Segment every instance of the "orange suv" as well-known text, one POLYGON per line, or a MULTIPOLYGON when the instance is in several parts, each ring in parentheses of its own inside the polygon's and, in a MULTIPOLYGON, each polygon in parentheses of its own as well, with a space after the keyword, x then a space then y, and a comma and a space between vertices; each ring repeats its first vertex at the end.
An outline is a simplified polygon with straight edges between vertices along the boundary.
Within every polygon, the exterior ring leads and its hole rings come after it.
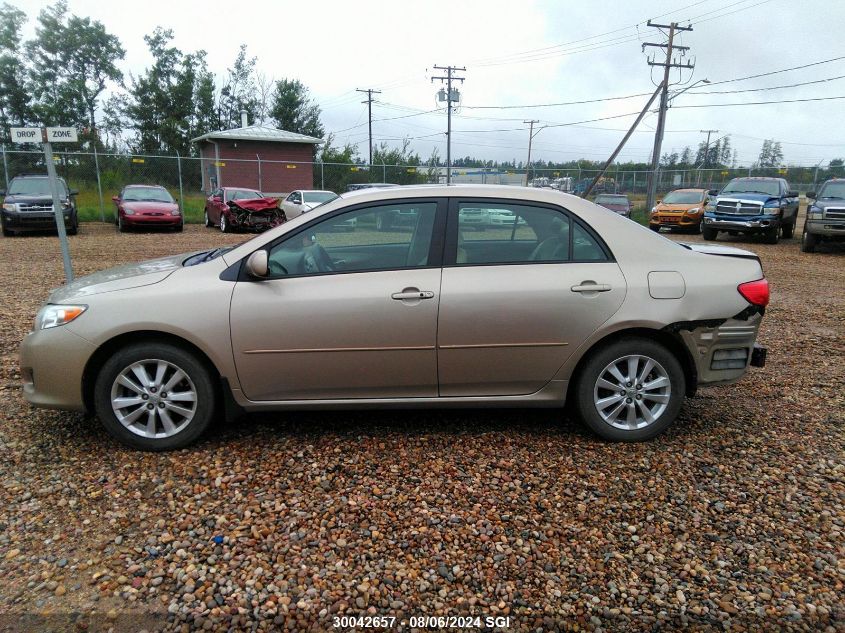
POLYGON ((708 200, 708 189, 679 189, 670 192, 650 211, 649 228, 658 233, 661 227, 683 229, 696 233, 701 232, 701 222, 708 200))

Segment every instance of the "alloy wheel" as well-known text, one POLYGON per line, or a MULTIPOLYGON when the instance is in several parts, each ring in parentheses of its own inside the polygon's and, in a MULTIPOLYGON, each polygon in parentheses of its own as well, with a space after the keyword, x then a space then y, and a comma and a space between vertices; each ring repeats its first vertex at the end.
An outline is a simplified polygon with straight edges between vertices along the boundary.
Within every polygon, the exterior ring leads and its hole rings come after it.
POLYGON ((657 421, 667 408, 671 395, 671 382, 668 374, 662 365, 652 358, 642 355, 628 355, 617 359, 608 364, 599 374, 593 390, 594 405, 601 418, 608 424, 621 430, 635 430, 647 427, 657 421))
POLYGON ((173 363, 158 358, 134 362, 119 372, 111 387, 111 405, 117 420, 132 433, 146 438, 157 439, 170 437, 182 431, 193 420, 197 407, 197 389, 187 373, 173 363))

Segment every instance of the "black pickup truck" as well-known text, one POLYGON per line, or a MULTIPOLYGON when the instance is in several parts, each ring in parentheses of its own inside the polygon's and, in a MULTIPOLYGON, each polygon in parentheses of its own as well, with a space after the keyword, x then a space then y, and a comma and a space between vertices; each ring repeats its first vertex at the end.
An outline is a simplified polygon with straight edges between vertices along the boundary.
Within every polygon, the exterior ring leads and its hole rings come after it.
MULTIPOLYGON (((7 237, 23 231, 34 231, 57 230, 49 179, 46 175, 34 174, 22 174, 15 177, 10 181, 8 191, 0 191, 0 196, 4 196, 0 221, 3 236, 7 237)), ((59 178, 60 199, 67 233, 74 236, 78 230, 78 215, 75 197, 78 192, 69 189, 64 179, 59 178)))
POLYGON ((704 240, 715 240, 719 231, 725 231, 732 235, 743 234, 762 234, 766 243, 776 244, 781 236, 785 239, 793 237, 797 219, 799 203, 798 192, 790 189, 786 181, 782 178, 760 177, 733 178, 720 192, 716 190, 708 192, 713 197, 705 212, 702 225, 702 232, 704 240))

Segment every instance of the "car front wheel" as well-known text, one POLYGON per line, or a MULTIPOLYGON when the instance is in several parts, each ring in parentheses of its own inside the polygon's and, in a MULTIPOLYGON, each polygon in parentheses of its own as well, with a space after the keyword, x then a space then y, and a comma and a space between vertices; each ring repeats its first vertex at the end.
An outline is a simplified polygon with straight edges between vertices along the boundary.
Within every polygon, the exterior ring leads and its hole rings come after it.
POLYGON ((711 241, 716 240, 718 232, 715 228, 704 226, 702 228, 702 235, 704 240, 711 241))
POLYGON ((644 441, 661 433, 673 423, 680 410, 685 391, 685 378, 680 364, 673 354, 660 344, 645 338, 632 338, 612 343, 599 349, 591 355, 578 376, 575 387, 575 406, 582 420, 600 437, 613 441, 644 441))
POLYGON ((802 235, 801 246, 801 251, 807 253, 811 253, 815 252, 818 241, 817 236, 807 231, 806 224, 802 235))
POLYGON ((194 442, 211 424, 215 407, 215 392, 210 371, 192 354, 176 346, 164 343, 133 344, 120 350, 107 360, 97 378, 94 389, 94 397, 96 413, 107 431, 125 445, 139 450, 160 451, 181 448, 194 442))
POLYGON ((227 217, 225 213, 221 213, 220 218, 219 227, 222 233, 228 233, 231 229, 227 217))
POLYGON ((782 238, 787 239, 791 239, 794 234, 794 230, 795 226, 791 223, 782 225, 781 232, 782 238))

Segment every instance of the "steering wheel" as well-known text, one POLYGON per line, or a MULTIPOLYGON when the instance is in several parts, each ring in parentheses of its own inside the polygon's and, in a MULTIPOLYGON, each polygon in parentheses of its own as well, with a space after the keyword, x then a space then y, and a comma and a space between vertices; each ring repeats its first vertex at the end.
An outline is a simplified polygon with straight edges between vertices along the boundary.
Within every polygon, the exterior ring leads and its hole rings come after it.
POLYGON ((307 273, 324 272, 331 272, 335 271, 334 265, 329 255, 321 245, 317 244, 313 244, 306 251, 303 258, 303 267, 307 273))

